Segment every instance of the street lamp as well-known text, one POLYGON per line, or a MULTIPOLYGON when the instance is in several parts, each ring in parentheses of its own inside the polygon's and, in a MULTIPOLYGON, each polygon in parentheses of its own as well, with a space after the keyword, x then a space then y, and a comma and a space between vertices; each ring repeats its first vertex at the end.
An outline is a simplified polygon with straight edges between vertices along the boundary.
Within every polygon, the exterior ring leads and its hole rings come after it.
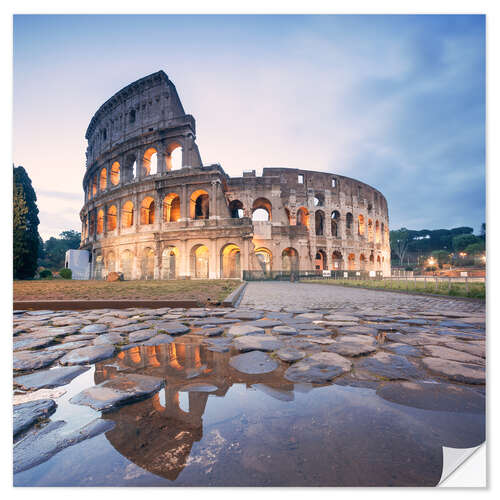
POLYGON ((429 266, 434 266, 436 263, 435 259, 432 257, 430 257, 428 261, 429 266))

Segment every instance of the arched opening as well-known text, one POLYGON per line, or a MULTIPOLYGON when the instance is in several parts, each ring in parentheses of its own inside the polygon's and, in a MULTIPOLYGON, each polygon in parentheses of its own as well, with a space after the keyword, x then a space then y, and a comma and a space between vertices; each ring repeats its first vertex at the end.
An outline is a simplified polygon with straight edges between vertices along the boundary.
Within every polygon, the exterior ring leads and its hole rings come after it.
POLYGON ((166 155, 166 167, 167 171, 178 170, 182 168, 182 148, 180 143, 175 142, 168 145, 166 155))
POLYGON ((283 250, 282 255, 282 267, 283 271, 287 272, 296 271, 299 269, 299 258, 297 250, 290 247, 283 250))
POLYGON ((122 252, 121 257, 121 271, 123 274, 125 280, 131 280, 132 278, 133 262, 133 255, 131 251, 130 250, 126 250, 122 252))
POLYGON ((350 235, 351 235, 352 231, 353 221, 353 214, 349 212, 346 215, 346 233, 350 235))
POLYGON ((209 249, 204 245, 200 244, 195 246, 191 249, 191 271, 195 278, 206 279, 209 277, 209 249))
POLYGON ((300 207, 297 211, 297 220, 296 225, 299 226, 303 226, 307 228, 309 228, 309 214, 308 210, 304 207, 300 207))
POLYGON ((144 176, 153 175, 157 173, 159 169, 158 168, 158 159, 157 150, 154 148, 148 148, 145 152, 143 157, 142 170, 142 175, 144 176))
POLYGON ((381 267, 381 260, 380 256, 381 255, 377 256, 377 268, 380 269, 381 267))
POLYGON ((161 278, 164 280, 172 280, 177 278, 177 260, 179 253, 178 249, 173 246, 169 246, 163 250, 162 255, 162 273, 161 278))
POLYGON ((327 258, 326 253, 322 250, 318 250, 315 256, 315 269, 320 271, 324 270, 328 268, 327 263, 327 258))
POLYGON ((97 175, 95 175, 92 182, 92 197, 96 197, 95 196, 97 193, 97 175))
POLYGON ((94 264, 94 279, 99 280, 103 279, 103 272, 104 264, 103 257, 102 255, 98 255, 95 259, 94 264))
POLYGON ((134 222, 134 217, 133 212, 134 206, 132 202, 133 201, 128 201, 122 206, 121 213, 122 211, 121 218, 121 223, 123 228, 127 228, 132 226, 134 222))
POLYGON ((126 157, 124 164, 124 172, 123 170, 124 181, 128 182, 134 180, 136 177, 136 158, 134 154, 128 154, 126 157))
POLYGON ((272 217, 272 206, 269 200, 265 198, 258 198, 253 202, 252 209, 252 221, 271 221, 272 217))
POLYGON ((369 242, 373 242, 373 223, 371 219, 368 219, 368 240, 369 242))
POLYGON ((107 214, 107 230, 109 231, 113 231, 116 229, 117 223, 117 208, 115 205, 111 205, 108 209, 107 214))
POLYGON ((320 207, 324 206, 324 195, 321 193, 316 193, 313 199, 314 208, 315 207, 320 207))
POLYGON ((100 172, 100 191, 104 191, 106 189, 107 185, 107 170, 106 168, 102 168, 100 172))
POLYGON ((315 213, 315 234, 318 236, 323 236, 324 234, 324 212, 321 210, 317 210, 315 213))
POLYGON ((190 217, 193 219, 209 219, 209 198, 208 193, 204 190, 200 189, 193 192, 190 199, 190 217))
POLYGON ((240 263, 240 248, 236 245, 231 243, 224 246, 221 250, 221 270, 222 278, 238 278, 241 276, 240 263))
POLYGON ((339 237, 339 233, 340 213, 336 210, 332 212, 331 217, 331 233, 332 237, 337 238, 339 237))
POLYGON ((385 227, 383 221, 381 224, 381 242, 384 243, 385 239, 385 227))
POLYGON ((261 247, 255 250, 255 254, 257 259, 258 264, 259 264, 261 269, 266 275, 271 272, 272 260, 272 253, 267 248, 261 247))
POLYGON ((366 266, 366 256, 365 258, 364 254, 360 254, 360 260, 359 258, 360 264, 360 270, 365 270, 366 266))
POLYGON ((163 201, 163 218, 164 222, 177 222, 180 218, 180 198, 178 194, 174 193, 170 193, 166 195, 163 201))
POLYGON ((154 223, 155 217, 155 206, 154 199, 149 196, 144 198, 141 204, 141 214, 140 223, 143 225, 149 225, 154 223))
POLYGON ((381 240, 380 233, 380 224, 378 220, 376 220, 375 225, 375 242, 376 244, 380 244, 381 240))
POLYGON ((97 234, 102 234, 104 230, 104 211, 101 209, 100 209, 97 214, 97 234))
POLYGON ((110 180, 112 185, 118 185, 120 181, 120 164, 116 161, 112 164, 110 174, 110 180))
POLYGON ((115 271, 115 255, 113 251, 109 251, 106 257, 106 274, 108 274, 115 271))
POLYGON ((340 270, 342 267, 342 263, 343 257, 341 252, 339 251, 334 251, 332 254, 332 258, 333 266, 334 270, 340 270))
POLYGON ((352 253, 348 255, 348 270, 350 270, 351 271, 356 269, 355 254, 352 253))
POLYGON ((229 206, 228 206, 231 218, 240 218, 244 217, 244 211, 242 202, 238 200, 232 200, 229 204, 229 206))
POLYGON ((154 277, 154 263, 155 255, 153 249, 148 247, 143 250, 141 262, 141 273, 142 279, 148 280, 152 280, 154 277))
POLYGON ((363 236, 365 233, 365 223, 364 216, 360 214, 358 217, 358 235, 363 236))
POLYGON ((370 264, 370 268, 373 269, 375 261, 375 258, 373 253, 371 253, 369 259, 370 264))

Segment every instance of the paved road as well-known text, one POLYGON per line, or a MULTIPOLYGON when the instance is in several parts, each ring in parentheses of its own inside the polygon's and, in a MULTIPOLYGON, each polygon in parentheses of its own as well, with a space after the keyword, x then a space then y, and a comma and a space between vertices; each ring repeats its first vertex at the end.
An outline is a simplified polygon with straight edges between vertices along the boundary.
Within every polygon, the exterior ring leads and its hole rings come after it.
POLYGON ((252 307, 276 310, 286 307, 313 308, 324 308, 355 311, 375 311, 390 314, 396 310, 408 312, 439 311, 475 313, 485 313, 485 304, 478 301, 469 301, 437 297, 412 295, 399 293, 352 288, 332 285, 280 282, 249 282, 239 307, 252 307))

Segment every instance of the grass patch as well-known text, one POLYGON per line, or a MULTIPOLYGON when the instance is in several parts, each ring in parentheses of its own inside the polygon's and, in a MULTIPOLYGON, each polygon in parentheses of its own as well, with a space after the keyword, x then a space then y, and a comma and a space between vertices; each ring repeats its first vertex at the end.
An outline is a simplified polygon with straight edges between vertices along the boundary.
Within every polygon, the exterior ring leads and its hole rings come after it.
POLYGON ((124 281, 112 282, 93 280, 84 281, 76 280, 43 280, 13 281, 13 293, 15 301, 30 300, 136 300, 197 300, 202 303, 206 303, 209 298, 211 302, 219 302, 226 298, 241 282, 237 280, 181 280, 163 281, 159 280, 145 281, 124 281))
POLYGON ((461 283, 436 282, 430 280, 426 282, 422 281, 386 280, 354 280, 320 279, 318 280, 305 280, 302 282, 309 283, 356 287, 385 290, 390 291, 403 291, 460 297, 485 299, 486 293, 485 283, 481 283, 473 282, 469 283, 459 282, 461 283))

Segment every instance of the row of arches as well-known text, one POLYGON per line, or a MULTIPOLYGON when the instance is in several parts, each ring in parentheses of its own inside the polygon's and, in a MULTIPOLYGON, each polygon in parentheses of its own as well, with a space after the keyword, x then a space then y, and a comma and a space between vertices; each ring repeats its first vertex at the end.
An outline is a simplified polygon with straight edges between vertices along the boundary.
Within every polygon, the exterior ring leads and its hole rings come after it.
MULTIPOLYGON (((125 280, 139 279, 150 280, 155 278, 156 253, 152 247, 146 247, 136 255, 129 249, 123 250, 119 255, 119 262, 116 254, 113 250, 106 252, 105 257, 101 254, 96 256, 93 269, 93 279, 103 279, 109 272, 116 271, 122 272, 125 280)), ((241 252, 239 246, 233 243, 228 243, 220 251, 220 278, 241 278, 241 252)), ((194 278, 201 279, 208 279, 210 275, 209 268, 209 261, 210 253, 208 247, 203 244, 194 244, 189 253, 189 275, 194 278)), ((159 278, 165 280, 177 279, 180 274, 180 252, 176 246, 168 246, 163 249, 159 264, 159 278)))
MULTIPOLYGON (((137 208, 131 200, 127 200, 121 207, 120 222, 117 206, 113 204, 106 209, 102 208, 98 209, 94 217, 94 212, 89 213, 89 218, 88 225, 84 223, 84 236, 87 237, 94 234, 94 221, 96 224, 96 233, 101 234, 107 231, 114 231, 120 223, 121 228, 128 228, 134 225, 137 214, 137 208)), ((204 189, 199 189, 191 193, 189 207, 189 215, 191 219, 208 219, 210 214, 209 194, 204 189)), ((161 215, 163 222, 176 222, 180 219, 181 213, 181 209, 180 196, 176 193, 169 193, 162 199, 162 206, 163 210, 161 215)), ((139 211, 139 221, 140 225, 151 225, 155 223, 156 217, 158 217, 156 204, 154 198, 150 196, 145 196, 138 207, 139 211)))
MULTIPOLYGON (((93 273, 94 279, 103 279, 110 271, 122 271, 126 280, 137 279, 149 280, 153 279, 172 280, 186 274, 196 279, 208 279, 214 275, 210 270, 210 251, 205 244, 198 243, 192 246, 188 253, 186 262, 181 264, 181 255, 179 249, 175 246, 171 245, 164 247, 157 263, 157 255, 152 247, 147 247, 135 254, 129 249, 122 250, 119 254, 112 250, 105 253, 105 257, 100 254, 95 258, 93 273)), ((296 271, 300 269, 299 251, 292 247, 285 248, 278 257, 277 266, 273 261, 273 253, 267 247, 259 247, 254 250, 255 268, 267 276, 274 269, 286 272, 296 271)), ((340 251, 336 250, 330 255, 331 269, 336 270, 383 270, 384 256, 362 253, 357 256, 353 253, 349 253, 345 259, 340 251)), ((219 251, 220 266, 218 273, 221 278, 241 278, 241 249, 236 243, 227 243, 219 251)), ((319 248, 315 255, 314 264, 316 270, 324 270, 329 268, 329 259, 325 250, 319 248)))
POLYGON ((182 148, 181 144, 177 142, 172 142, 167 148, 166 152, 160 155, 155 147, 151 147, 146 150, 142 156, 139 156, 140 162, 140 173, 138 170, 137 155, 131 154, 127 155, 124 161, 125 178, 122 179, 123 174, 121 164, 116 160, 109 168, 105 167, 101 168, 93 177, 87 190, 87 199, 89 200, 95 197, 98 192, 102 192, 110 187, 117 186, 121 180, 128 181, 153 175, 165 171, 177 170, 182 168, 182 148))
MULTIPOLYGON (((367 233, 368 242, 383 243, 385 238, 385 225, 377 220, 373 223, 372 219, 369 218, 366 225, 364 216, 360 214, 358 217, 358 235, 363 237, 367 233)), ((252 221, 272 221, 272 204, 267 198, 257 198, 252 205, 252 221)), ((320 236, 325 235, 326 220, 326 216, 324 211, 320 209, 314 212, 314 219, 315 235, 320 236)), ((330 233, 332 237, 340 237, 341 233, 340 228, 341 213, 337 210, 333 210, 330 216, 330 233)), ((310 211, 305 207, 298 207, 296 214, 295 225, 309 227, 310 211)), ((240 218, 244 216, 244 208, 243 203, 239 200, 232 200, 229 205, 229 210, 232 218, 240 218)), ((351 235, 354 223, 353 213, 347 212, 345 216, 345 227, 347 235, 351 235)), ((292 219, 289 208, 285 207, 285 211, 289 224, 292 224, 292 219)), ((322 202, 314 205, 323 206, 322 202)))

